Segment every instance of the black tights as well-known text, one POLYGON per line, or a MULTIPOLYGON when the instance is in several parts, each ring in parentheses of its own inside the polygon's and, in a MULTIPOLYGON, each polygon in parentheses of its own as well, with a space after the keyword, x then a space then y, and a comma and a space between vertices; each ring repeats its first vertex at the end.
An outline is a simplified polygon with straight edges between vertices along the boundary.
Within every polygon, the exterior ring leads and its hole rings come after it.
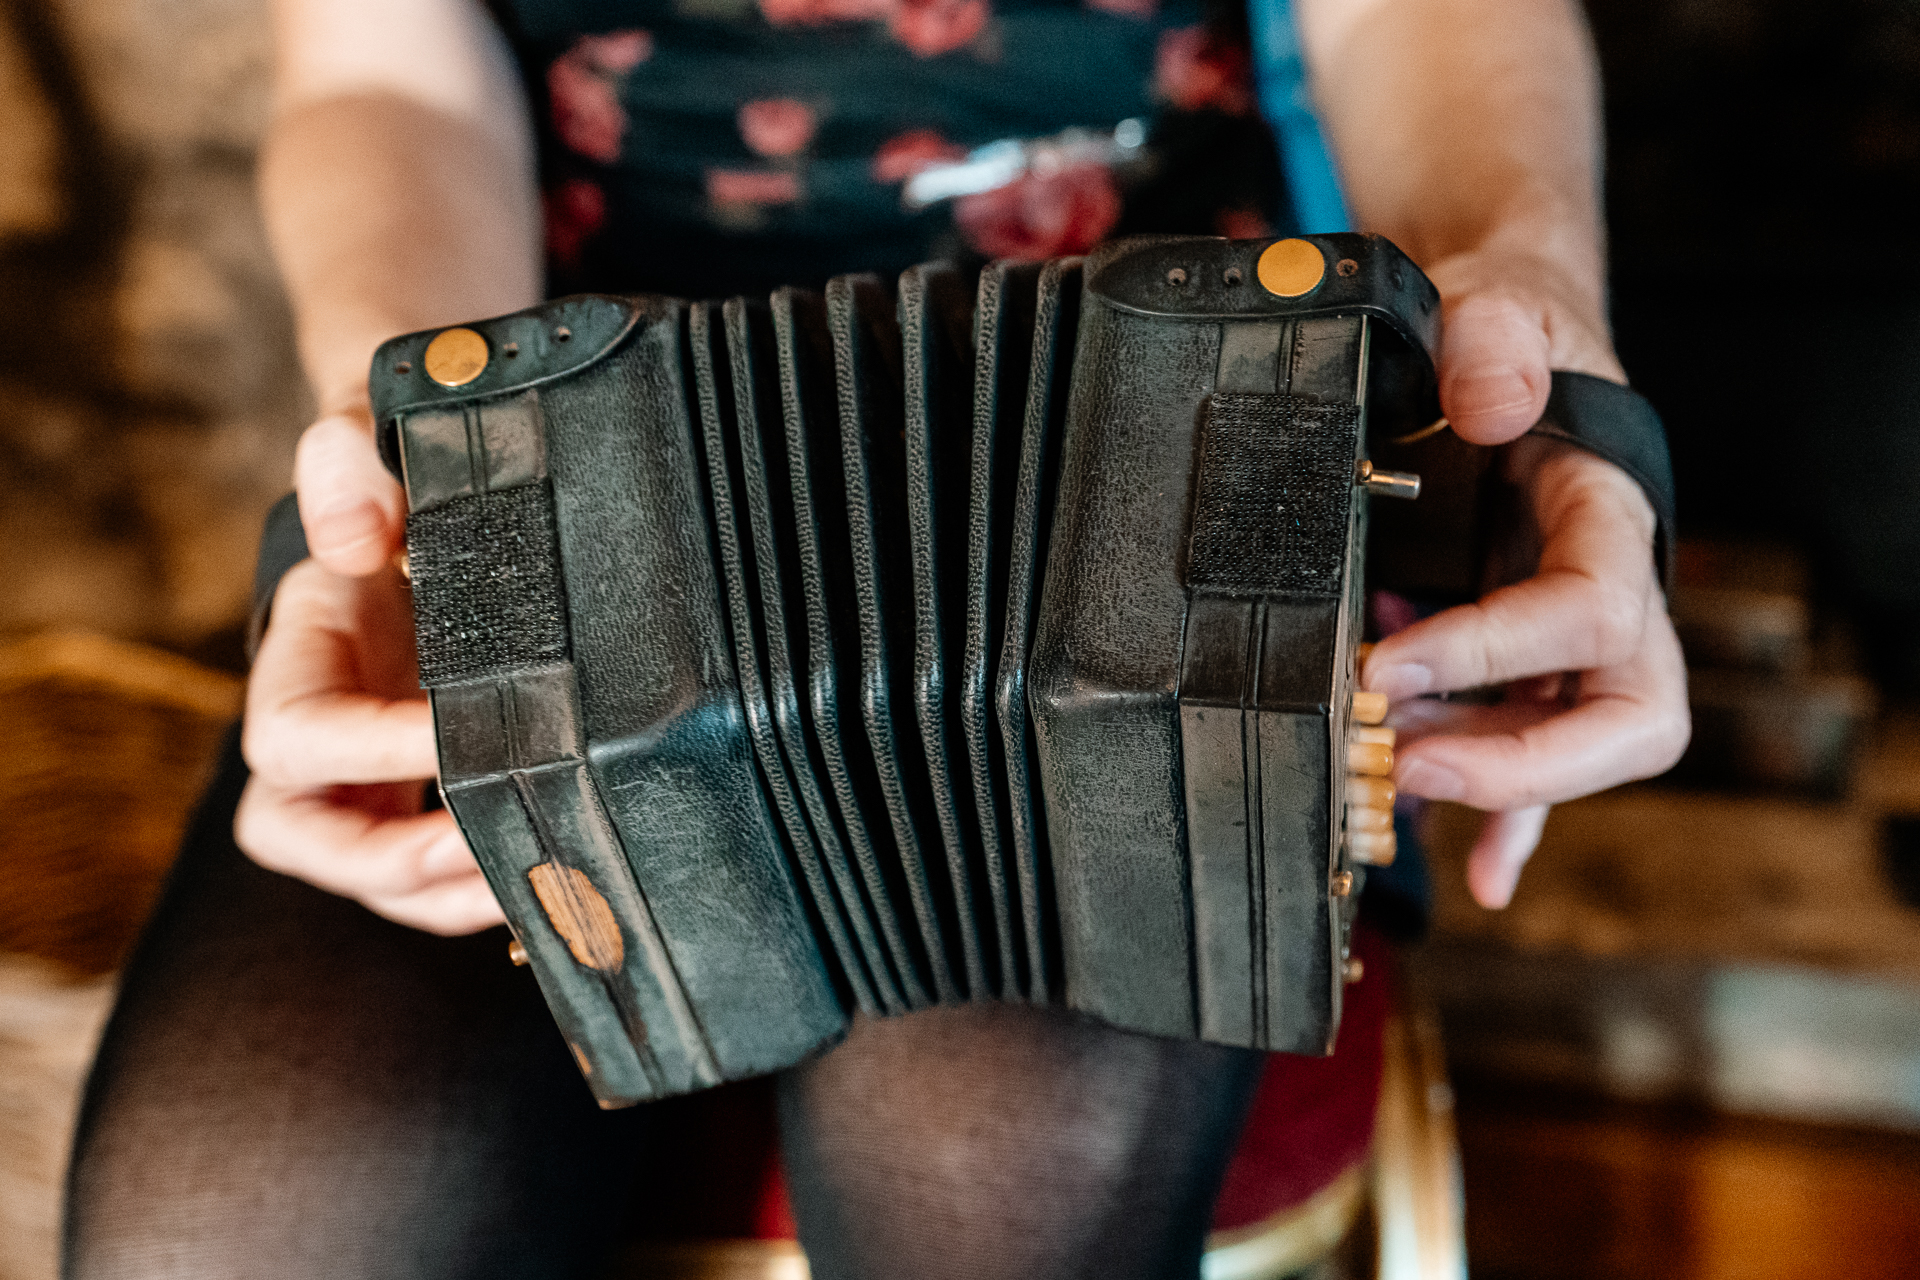
MULTIPOLYGON (((235 849, 229 827, 245 773, 231 740, 163 900, 130 966, 85 1097, 69 1189, 66 1274, 76 1280, 128 1277, 206 1280, 597 1276, 651 1202, 671 1197, 680 1171, 711 1163, 739 1126, 726 1117, 767 1097, 750 1085, 610 1115, 596 1110, 527 972, 507 965, 503 930, 449 941, 390 924, 353 903, 256 867, 235 849)), ((776 1104, 793 1205, 816 1278, 1194 1277, 1214 1196, 1262 1061, 1257 1053, 1128 1035, 1057 1011, 982 1005, 860 1024, 838 1050, 778 1078, 776 1104)), ((703 1233, 697 1205, 677 1225, 703 1233)))

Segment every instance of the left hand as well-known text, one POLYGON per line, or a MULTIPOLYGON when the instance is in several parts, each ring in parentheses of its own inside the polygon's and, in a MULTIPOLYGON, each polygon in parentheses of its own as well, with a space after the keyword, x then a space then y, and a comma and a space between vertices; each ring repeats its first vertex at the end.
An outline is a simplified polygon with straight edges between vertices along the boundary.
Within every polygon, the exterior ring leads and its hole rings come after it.
MULTIPOLYGON (((1684 664, 1652 561, 1654 513, 1635 481, 1591 453, 1537 439, 1508 452, 1509 477, 1528 491, 1542 543, 1535 576, 1418 623, 1380 641, 1364 667, 1362 686, 1389 695, 1402 736, 1394 777, 1403 794, 1467 804, 1491 813, 1470 855, 1467 882, 1477 901, 1490 908, 1505 907, 1539 838, 1549 805, 1664 771, 1677 761, 1690 736, 1684 664), (1455 705, 1418 696, 1504 684, 1507 696, 1498 706, 1455 705)), ((1554 368, 1626 381, 1603 329, 1583 320, 1578 291, 1562 284, 1550 262, 1476 251, 1437 263, 1429 270, 1444 299, 1439 375, 1442 409, 1459 436, 1481 445, 1507 444, 1527 432, 1544 411, 1554 368)))

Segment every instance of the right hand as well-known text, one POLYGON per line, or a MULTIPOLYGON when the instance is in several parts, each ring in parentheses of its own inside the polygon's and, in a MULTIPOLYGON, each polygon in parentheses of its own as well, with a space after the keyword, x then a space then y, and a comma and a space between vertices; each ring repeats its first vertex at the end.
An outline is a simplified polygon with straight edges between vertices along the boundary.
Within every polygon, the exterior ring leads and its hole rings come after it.
POLYGON ((443 935, 468 934, 504 922, 503 914, 449 812, 423 812, 424 786, 437 770, 431 711, 418 685, 409 590, 392 562, 404 535, 405 499, 376 456, 369 414, 362 409, 328 415, 307 430, 296 458, 296 486, 312 558, 296 566, 282 579, 249 683, 242 746, 252 773, 235 818, 235 840, 257 863, 357 901, 394 921, 443 935))

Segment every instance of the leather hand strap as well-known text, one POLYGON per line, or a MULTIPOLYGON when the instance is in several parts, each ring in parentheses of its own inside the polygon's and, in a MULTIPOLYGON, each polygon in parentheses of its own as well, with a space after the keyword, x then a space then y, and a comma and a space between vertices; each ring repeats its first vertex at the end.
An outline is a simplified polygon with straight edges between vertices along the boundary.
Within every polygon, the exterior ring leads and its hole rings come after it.
POLYGON ((267 625, 275 592, 282 577, 296 564, 308 557, 308 550, 295 495, 289 493, 276 502, 267 515, 255 573, 253 600, 246 640, 246 650, 249 660, 255 656, 267 625))
POLYGON ((1657 521, 1654 554, 1663 589, 1670 592, 1676 564, 1675 485, 1665 432, 1659 416, 1648 401, 1630 388, 1601 377, 1555 370, 1545 414, 1529 433, 1573 444, 1621 468, 1640 485, 1652 505, 1657 521))

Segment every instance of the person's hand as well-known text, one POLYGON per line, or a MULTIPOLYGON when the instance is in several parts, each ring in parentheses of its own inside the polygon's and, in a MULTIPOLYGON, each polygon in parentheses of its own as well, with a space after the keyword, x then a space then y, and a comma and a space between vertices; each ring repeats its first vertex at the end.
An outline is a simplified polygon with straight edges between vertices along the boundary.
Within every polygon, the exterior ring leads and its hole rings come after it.
POLYGON ((378 460, 365 411, 325 417, 304 436, 295 466, 301 509, 313 558, 294 567, 281 582, 248 688, 242 749, 253 772, 234 823, 237 842, 257 863, 359 901, 392 920, 440 934, 465 934, 503 922, 503 914, 448 812, 423 812, 424 788, 437 769, 431 714, 417 680, 409 588, 391 562, 404 531, 404 499, 378 460))
MULTIPOLYGON (((1382 640, 1368 657, 1362 686, 1388 695, 1402 736, 1394 777, 1403 794, 1463 803, 1491 814, 1470 856, 1467 882, 1485 907, 1505 906, 1540 836, 1549 805, 1667 770, 1690 738, 1684 665, 1652 561, 1655 515, 1636 483, 1616 467, 1571 446, 1535 439, 1508 451, 1508 477, 1528 491, 1542 547, 1533 577, 1415 624, 1382 640), (1459 705, 1419 696, 1505 685, 1499 705, 1459 705)), ((1549 263, 1475 253, 1434 265, 1431 274, 1444 297, 1439 387, 1444 411, 1457 434, 1479 445, 1503 444, 1524 434, 1544 412, 1553 368, 1625 380, 1603 329, 1583 320, 1577 291, 1562 285, 1549 263)))

